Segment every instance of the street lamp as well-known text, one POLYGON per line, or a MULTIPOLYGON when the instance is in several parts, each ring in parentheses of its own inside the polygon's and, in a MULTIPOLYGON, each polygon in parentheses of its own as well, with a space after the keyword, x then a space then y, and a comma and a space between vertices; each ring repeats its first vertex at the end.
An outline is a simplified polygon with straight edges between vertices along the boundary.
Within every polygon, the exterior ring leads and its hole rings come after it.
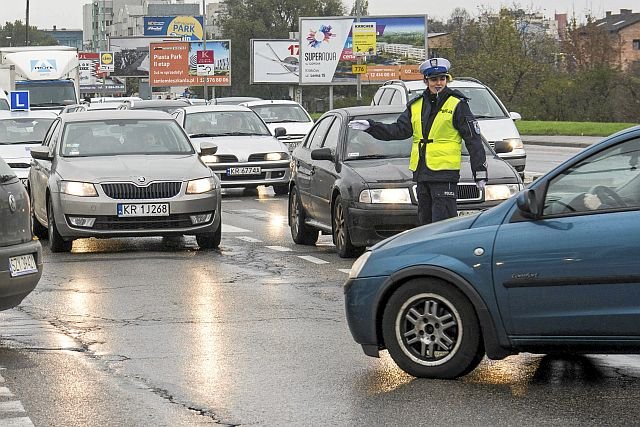
POLYGON ((9 47, 12 47, 12 39, 11 41, 12 37, 10 36, 5 36, 6 40, 7 38, 7 42, 9 45, 9 47))
POLYGON ((29 8, 30 10, 29 4, 29 0, 26 0, 26 17, 25 36, 25 46, 29 46, 29 8))

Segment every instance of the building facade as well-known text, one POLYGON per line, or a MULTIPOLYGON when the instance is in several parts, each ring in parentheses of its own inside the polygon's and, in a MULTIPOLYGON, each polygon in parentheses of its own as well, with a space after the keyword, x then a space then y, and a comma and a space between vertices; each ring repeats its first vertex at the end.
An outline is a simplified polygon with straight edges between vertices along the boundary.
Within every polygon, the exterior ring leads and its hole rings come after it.
POLYGON ((620 14, 614 14, 608 10, 605 17, 595 22, 596 26, 605 28, 614 42, 614 44, 618 50, 618 65, 624 70, 634 67, 640 68, 640 13, 633 13, 631 9, 620 9, 620 14))
POLYGON ((83 30, 79 29, 67 29, 65 28, 59 29, 54 25, 52 29, 43 29, 42 31, 56 39, 59 45, 75 47, 79 50, 84 50, 84 43, 83 30))

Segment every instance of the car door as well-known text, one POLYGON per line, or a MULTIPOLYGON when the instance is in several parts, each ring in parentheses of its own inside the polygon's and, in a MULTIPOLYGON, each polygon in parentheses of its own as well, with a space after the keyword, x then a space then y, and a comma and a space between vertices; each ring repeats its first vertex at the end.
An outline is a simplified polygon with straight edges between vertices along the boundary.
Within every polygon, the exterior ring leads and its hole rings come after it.
POLYGON ((640 151, 640 138, 635 138, 606 149, 566 167, 562 173, 549 180, 544 202, 543 217, 538 220, 512 221, 500 226, 494 245, 493 268, 496 293, 510 335, 537 342, 571 336, 589 340, 597 339, 602 341, 615 336, 640 336, 640 269, 638 262, 638 253, 640 230, 640 172, 638 168, 638 155, 640 151))
POLYGON ((318 121, 307 137, 302 146, 294 151, 295 155, 294 163, 295 171, 295 182, 297 187, 301 202, 308 216, 314 218, 313 201, 311 192, 312 180, 314 179, 315 169, 314 162, 311 158, 311 151, 320 147, 327 129, 334 117, 330 116, 322 119, 318 121))
MULTIPOLYGON (((336 161, 324 160, 313 160, 315 171, 311 183, 311 191, 313 203, 314 214, 317 220, 327 225, 331 225, 331 194, 339 174, 336 168, 336 161)), ((336 117, 330 124, 322 141, 321 148, 330 148, 334 156, 337 156, 337 149, 339 142, 343 122, 340 117, 336 117)))
MULTIPOLYGON (((46 191, 52 165, 52 161, 46 160, 32 159, 31 164, 29 178, 29 184, 32 195, 33 210, 37 217, 45 221, 47 217, 46 206, 46 191)), ((60 120, 56 120, 51 126, 44 139, 42 145, 49 148, 49 152, 53 154, 60 132, 61 126, 60 120)))

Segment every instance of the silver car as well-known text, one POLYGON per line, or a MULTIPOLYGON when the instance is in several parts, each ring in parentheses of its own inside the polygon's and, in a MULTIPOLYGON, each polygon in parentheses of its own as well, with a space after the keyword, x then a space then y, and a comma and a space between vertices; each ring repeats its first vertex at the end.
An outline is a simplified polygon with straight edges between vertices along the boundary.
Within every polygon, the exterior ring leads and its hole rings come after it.
POLYGON ((70 251, 74 239, 86 237, 104 237, 194 235, 202 248, 218 248, 221 237, 221 201, 219 180, 201 160, 200 155, 213 155, 217 151, 214 144, 202 144, 200 154, 196 151, 185 133, 167 113, 152 111, 115 111, 82 112, 62 115, 53 123, 41 146, 30 150, 33 158, 29 179, 33 216, 34 233, 41 236, 48 235, 49 246, 53 252, 70 251))
POLYGON ((189 135, 194 144, 200 144, 205 141, 217 144, 218 150, 215 156, 203 156, 202 160, 212 169, 219 178, 223 187, 235 187, 254 188, 260 185, 272 186, 276 194, 287 194, 290 177, 290 158, 288 149, 277 137, 286 134, 285 128, 277 128, 273 134, 258 114, 246 107, 230 105, 211 105, 209 106, 191 106, 176 110, 173 115, 189 135))
POLYGON ((17 306, 36 286, 41 276, 43 265, 41 244, 38 240, 34 240, 31 231, 29 198, 26 190, 16 175, 0 157, 0 310, 5 310, 17 306))
POLYGON ((38 110, 36 111, 16 112, 0 111, 0 155, 11 168, 26 187, 31 157, 29 153, 30 149, 40 145, 49 127, 57 116, 56 111, 38 110))

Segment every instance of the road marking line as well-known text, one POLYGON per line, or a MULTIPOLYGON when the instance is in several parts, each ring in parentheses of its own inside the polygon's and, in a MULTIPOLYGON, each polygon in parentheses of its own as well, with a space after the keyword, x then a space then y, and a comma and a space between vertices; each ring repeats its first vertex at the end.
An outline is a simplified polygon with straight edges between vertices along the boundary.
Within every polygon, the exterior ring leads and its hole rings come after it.
POLYGON ((229 225, 223 223, 222 226, 222 232, 225 233, 242 233, 251 232, 251 230, 249 230, 229 225))
POLYGON ((0 397, 14 397, 13 393, 6 387, 0 387, 0 397))
POLYGON ((267 248, 277 251, 281 252, 285 252, 292 251, 292 249, 287 247, 279 246, 264 246, 267 248))
POLYGON ((246 242, 253 243, 258 243, 263 241, 261 240, 246 236, 236 236, 235 238, 246 242))
POLYGON ((300 258, 307 261, 311 262, 315 264, 327 264, 330 262, 311 256, 297 256, 300 258))
POLYGON ((25 410, 21 402, 19 401, 8 401, 6 402, 0 402, 0 412, 25 412, 25 410))
POLYGON ((352 269, 338 269, 338 271, 348 274, 350 274, 351 270, 352 269))
POLYGON ((12 418, 2 419, 2 426, 5 427, 34 427, 34 425, 30 419, 29 417, 18 417, 16 418, 12 418))

